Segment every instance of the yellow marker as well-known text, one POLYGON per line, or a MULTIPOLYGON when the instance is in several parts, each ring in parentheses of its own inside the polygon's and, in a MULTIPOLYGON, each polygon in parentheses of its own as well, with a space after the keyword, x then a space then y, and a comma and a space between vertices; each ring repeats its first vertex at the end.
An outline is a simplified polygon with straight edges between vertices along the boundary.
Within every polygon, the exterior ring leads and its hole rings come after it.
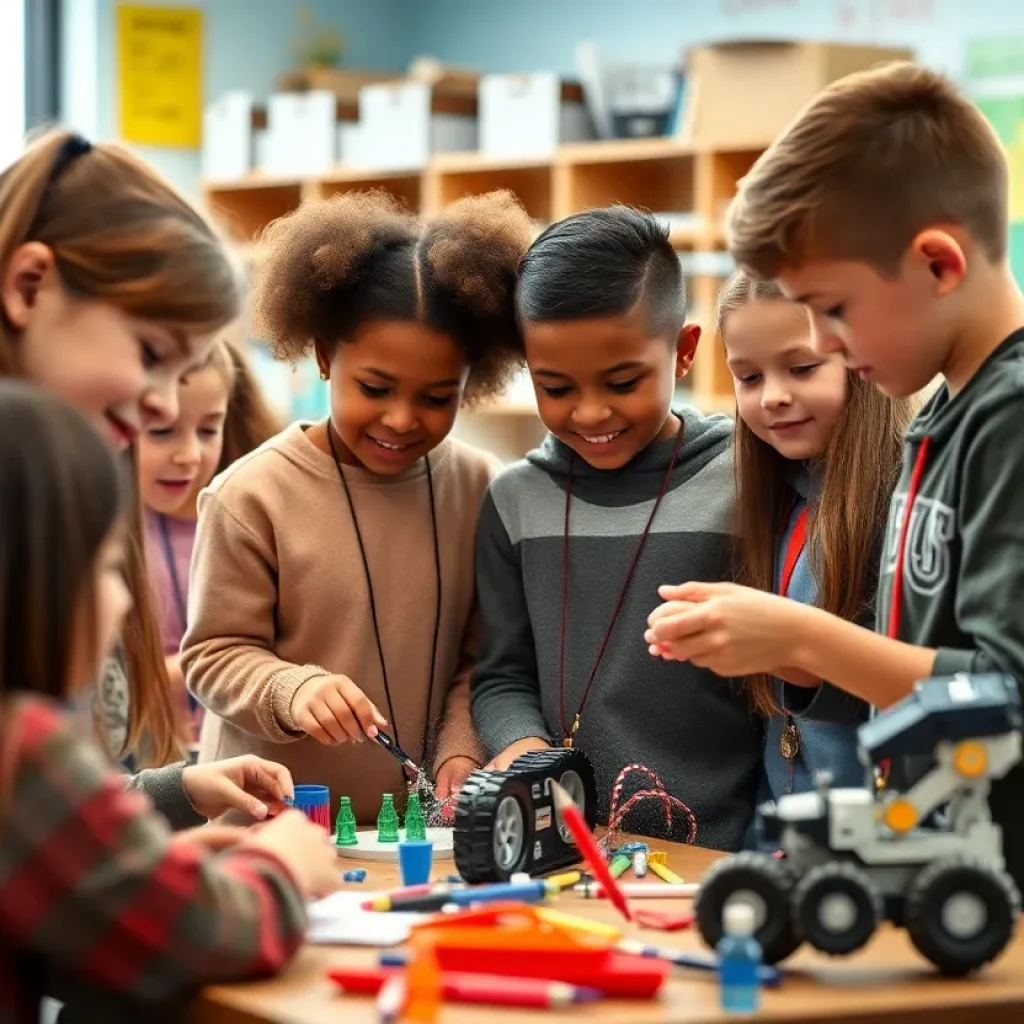
POLYGON ((668 884, 679 885, 684 884, 684 879, 679 876, 663 863, 657 861, 653 862, 649 860, 649 869, 668 884))
POLYGON ((622 930, 614 925, 579 917, 548 908, 539 906, 534 909, 535 916, 551 925, 583 932, 610 939, 615 941, 622 936, 622 930))
POLYGON ((548 884, 557 887, 559 890, 571 887, 580 881, 582 877, 582 872, 575 870, 551 876, 544 881, 548 884))

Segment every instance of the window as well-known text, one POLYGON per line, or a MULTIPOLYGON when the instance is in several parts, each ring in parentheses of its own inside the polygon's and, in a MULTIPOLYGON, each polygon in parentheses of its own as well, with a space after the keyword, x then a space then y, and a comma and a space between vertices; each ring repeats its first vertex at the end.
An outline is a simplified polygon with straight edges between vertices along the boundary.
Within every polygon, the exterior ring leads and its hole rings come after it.
POLYGON ((25 0, 9 0, 0 4, 0 94, 3 98, 0 108, 0 167, 5 167, 15 159, 21 151, 26 125, 26 51, 25 0))

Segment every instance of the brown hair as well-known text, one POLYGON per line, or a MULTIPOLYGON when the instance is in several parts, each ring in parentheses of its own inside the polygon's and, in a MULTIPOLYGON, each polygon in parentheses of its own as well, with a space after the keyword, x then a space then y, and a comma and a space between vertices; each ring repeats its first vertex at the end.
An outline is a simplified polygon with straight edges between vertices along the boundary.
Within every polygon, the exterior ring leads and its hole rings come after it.
POLYGON ((1004 259, 1007 248, 1008 171, 1005 155, 996 134, 980 112, 943 75, 911 63, 897 62, 842 78, 822 91, 755 163, 740 185, 727 217, 728 248, 739 265, 758 277, 769 278, 810 258, 852 259, 870 263, 882 274, 894 274, 913 236, 930 225, 955 224, 967 229, 993 263, 1004 259))
MULTIPOLYGON (((23 155, 0 175, 0 269, 6 266, 19 246, 34 240, 51 248, 61 282, 76 297, 108 303, 129 316, 152 320, 180 333, 207 333, 224 327, 239 315, 242 298, 241 277, 213 229, 191 204, 142 161, 113 143, 90 145, 66 130, 49 130, 29 145, 23 155)), ((127 547, 126 578, 134 603, 124 625, 122 644, 131 700, 127 752, 135 750, 143 733, 153 762, 163 763, 179 755, 171 697, 145 565, 141 505, 137 494, 131 518, 132 537, 127 547)), ((17 335, 0 309, 0 375, 19 375, 17 335)))
MULTIPOLYGON (((850 621, 862 621, 873 605, 883 532, 900 467, 904 434, 915 409, 912 400, 889 398, 855 374, 848 373, 847 401, 834 427, 826 451, 821 455, 822 483, 819 498, 811 505, 807 546, 818 588, 818 607, 850 621)), ((792 513, 793 495, 785 476, 791 462, 756 436, 739 415, 735 416, 734 439, 736 578, 739 583, 765 591, 774 591, 778 545, 792 513)), ((779 288, 771 282, 759 281, 738 270, 723 286, 716 301, 716 319, 722 338, 729 315, 751 301, 787 301, 779 288)), ((779 714, 771 677, 762 674, 747 680, 752 705, 762 714, 779 714)))
POLYGON ((315 341, 332 350, 370 319, 417 321, 453 338, 464 350, 470 372, 465 395, 467 402, 501 392, 521 362, 519 333, 513 308, 517 266, 528 247, 534 230, 529 218, 512 193, 501 191, 461 199, 426 221, 413 216, 384 192, 372 191, 343 194, 320 202, 310 202, 268 226, 261 239, 255 295, 256 329, 269 340, 278 359, 296 361, 310 352, 315 341))

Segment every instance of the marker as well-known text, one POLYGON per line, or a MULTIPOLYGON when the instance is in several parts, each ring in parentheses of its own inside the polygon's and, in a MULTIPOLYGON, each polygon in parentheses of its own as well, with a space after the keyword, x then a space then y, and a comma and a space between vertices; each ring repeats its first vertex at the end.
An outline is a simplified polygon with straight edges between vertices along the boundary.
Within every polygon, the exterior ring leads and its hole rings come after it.
MULTIPOLYGON (((675 884, 649 883, 621 883, 616 887, 622 895, 631 898, 693 898, 699 890, 699 885, 695 883, 675 884)), ((573 890, 587 898, 605 898, 604 886, 600 882, 580 883, 573 890)))
POLYGON ((442 888, 430 883, 401 888, 367 899, 360 904, 360 909, 372 911, 386 911, 392 909, 392 900, 424 896, 432 893, 447 892, 447 887, 442 888))
POLYGON ((372 909, 381 909, 414 912, 437 912, 447 905, 468 906, 476 903, 506 901, 537 902, 557 893, 559 889, 542 880, 525 883, 508 883, 478 886, 428 893, 424 895, 388 900, 388 907, 378 906, 375 900, 372 909))
MULTIPOLYGON (((664 960, 677 966, 713 972, 718 970, 719 965, 716 957, 657 947, 646 946, 634 940, 623 940, 615 946, 619 952, 636 955, 648 958, 664 960)), ((778 987, 782 980, 782 973, 777 967, 769 965, 760 965, 759 970, 759 981, 769 987, 778 987)))
POLYGON ((684 879, 671 870, 667 865, 657 862, 648 860, 648 866, 651 872, 657 875, 666 883, 673 885, 684 885, 684 879))
POLYGON ((546 879, 547 883, 556 886, 560 889, 568 888, 578 883, 582 878, 582 871, 574 870, 551 876, 546 879))

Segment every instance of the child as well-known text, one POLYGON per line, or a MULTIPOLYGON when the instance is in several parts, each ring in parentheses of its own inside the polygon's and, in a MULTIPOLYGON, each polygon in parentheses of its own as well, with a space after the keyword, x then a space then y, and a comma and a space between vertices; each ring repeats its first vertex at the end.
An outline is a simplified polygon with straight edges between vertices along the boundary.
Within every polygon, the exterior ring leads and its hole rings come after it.
MULTIPOLYGON (((786 301, 778 287, 736 271, 718 296, 717 321, 734 381, 738 413, 733 450, 737 492, 738 582, 823 608, 853 622, 872 617, 885 512, 898 473, 903 433, 910 419, 907 400, 890 400, 846 369, 839 354, 817 354, 811 346, 810 322, 805 310, 786 301)), ((856 727, 868 716, 867 704, 827 684, 811 690, 758 674, 747 682, 754 709, 766 716, 765 769, 771 797, 811 789, 818 773, 827 772, 836 786, 862 786, 866 772, 858 757, 856 727)), ((660 615, 672 614, 678 607, 668 603, 660 615)))
MULTIPOLYGON (((55 129, 40 136, 17 161, 0 173, 0 377, 22 376, 70 402, 119 449, 132 445, 140 430, 151 423, 176 417, 178 377, 206 359, 215 334, 236 318, 241 308, 241 280, 212 229, 201 216, 148 166, 114 144, 93 145, 75 134, 55 129)), ((119 657, 108 659, 101 678, 102 723, 115 755, 133 751, 144 733, 152 763, 165 767, 139 772, 130 784, 145 791, 175 828, 197 825, 230 806, 257 806, 244 789, 253 779, 252 761, 237 760, 184 771, 183 763, 166 764, 179 755, 174 716, 143 559, 141 515, 131 512, 125 548, 125 575, 133 600, 118 647, 119 657)))
POLYGON ((98 988, 121 1000, 119 1011, 103 1019, 136 1019, 124 1005, 128 999, 163 1005, 201 984, 262 976, 282 968, 302 942, 305 929, 304 899, 336 888, 336 856, 324 831, 281 802, 291 789, 285 776, 266 775, 266 800, 281 816, 250 833, 210 827, 172 840, 165 823, 139 795, 126 790, 96 747, 75 737, 62 706, 77 690, 91 686, 99 663, 116 636, 130 600, 123 582, 125 481, 107 444, 73 408, 24 383, 0 381, 0 479, 5 487, 0 520, 0 676, 0 1018, 37 1021, 43 988, 59 977, 68 1009, 98 988))
MULTIPOLYGON (((941 373, 944 383, 911 425, 887 529, 874 634, 822 610, 739 588, 696 582, 664 590, 664 595, 699 605, 655 637, 680 657, 729 675, 793 668, 884 708, 908 694, 919 679, 958 673, 1002 672, 1024 680, 1024 617, 1019 613, 1024 574, 1024 451, 1016 439, 1024 416, 1024 302, 1007 264, 1007 165, 1000 143, 984 118, 943 76, 913 64, 896 64, 841 80, 824 91, 760 159, 745 180, 730 214, 729 245, 738 263, 760 277, 776 279, 786 294, 810 308, 817 350, 841 353, 852 370, 890 396, 913 396, 941 373)), ((1003 832, 1005 863, 1019 885, 1024 882, 1024 769, 1019 765, 991 784, 990 807, 1003 832)), ((896 762, 888 783, 901 792, 913 779, 913 767, 896 762)))
POLYGON ((240 348, 226 339, 215 346, 206 365, 183 377, 179 385, 177 418, 169 424, 154 425, 141 434, 139 444, 139 472, 141 496, 145 507, 148 564, 162 622, 163 648, 171 684, 180 695, 188 723, 187 740, 193 749, 197 748, 202 708, 185 690, 178 653, 187 622, 187 586, 196 526, 198 494, 214 476, 274 435, 281 427, 267 404, 240 348))
POLYGON ((448 437, 461 401, 501 389, 516 364, 515 270, 533 232, 528 217, 508 193, 497 193, 461 201, 423 224, 382 194, 362 192, 307 205, 272 225, 264 237, 256 295, 257 318, 280 358, 298 359, 312 349, 323 379, 330 381, 331 416, 325 423, 296 424, 225 472, 202 496, 193 562, 189 628, 182 644, 182 662, 189 687, 206 708, 200 759, 252 750, 283 759, 299 781, 328 784, 334 801, 348 794, 358 822, 375 822, 383 793, 405 788, 402 766, 381 748, 355 745, 384 727, 418 765, 433 768, 440 798, 453 793, 484 758, 468 717, 468 671, 474 656, 473 535, 485 488, 496 471, 495 459, 448 437), (435 743, 428 742, 430 725, 443 717, 435 743))
MULTIPOLYGON (((601 816, 607 816, 613 780, 623 767, 639 761, 658 774, 667 789, 695 814, 697 843, 726 851, 739 848, 752 813, 759 773, 761 730, 737 686, 719 682, 708 671, 651 662, 635 637, 667 563, 698 579, 721 580, 728 572, 733 495, 727 419, 672 405, 677 382, 690 369, 700 330, 685 323, 684 281, 666 230, 648 214, 622 205, 573 216, 550 227, 534 242, 521 267, 517 301, 527 361, 548 436, 541 447, 493 482, 482 512, 477 543, 477 576, 483 623, 481 656, 473 677, 473 720, 497 767, 504 768, 522 752, 570 742, 584 751, 596 769, 601 816)), ((660 827, 653 811, 628 820, 631 831, 660 827)), ((672 837, 686 840, 689 826, 675 814, 672 837)))

